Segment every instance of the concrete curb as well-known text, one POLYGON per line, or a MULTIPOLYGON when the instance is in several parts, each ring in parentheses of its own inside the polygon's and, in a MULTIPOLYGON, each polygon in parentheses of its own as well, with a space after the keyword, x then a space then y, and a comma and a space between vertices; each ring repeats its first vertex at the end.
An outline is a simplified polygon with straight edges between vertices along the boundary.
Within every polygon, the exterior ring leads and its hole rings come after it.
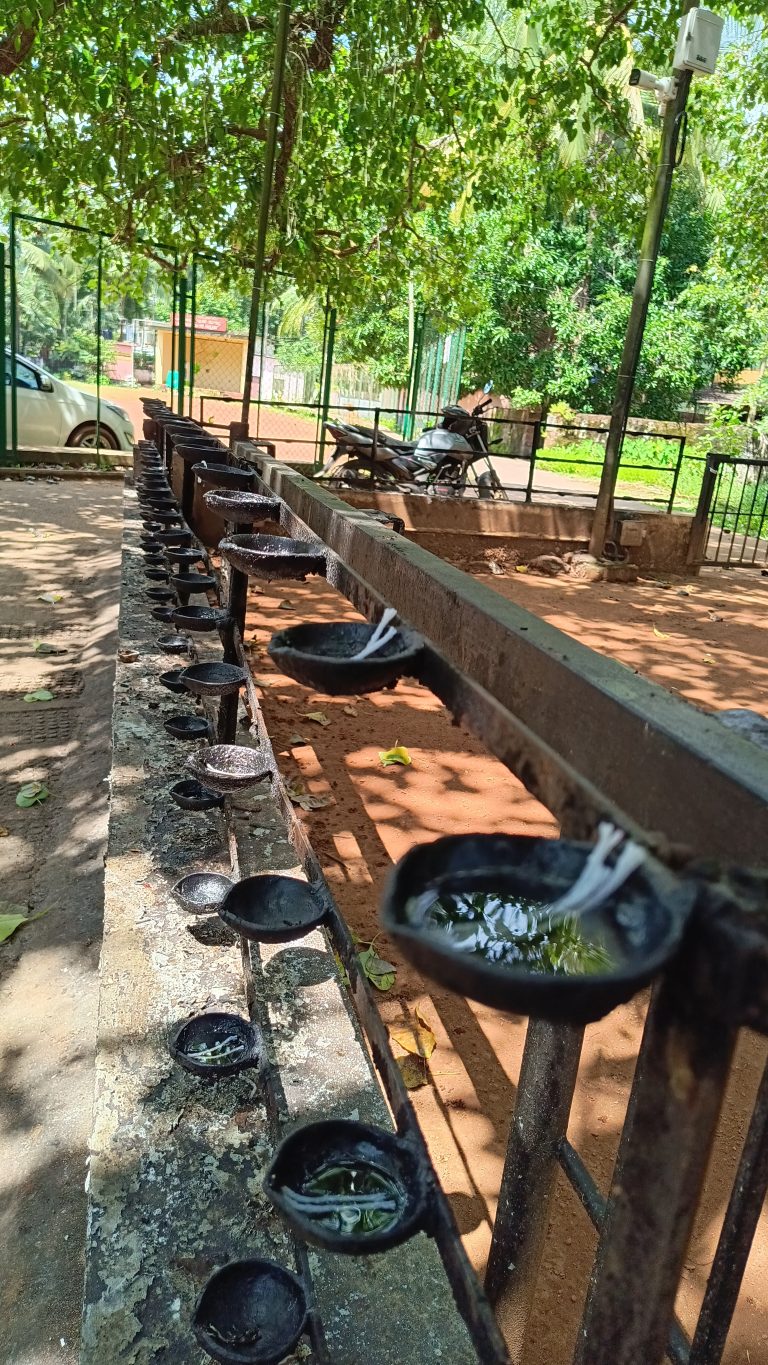
MULTIPOLYGON (((215 916, 189 917, 169 900, 170 886, 184 873, 205 868, 229 872, 228 837, 240 875, 280 870, 302 875, 267 781, 229 804, 229 835, 220 812, 187 815, 170 805, 165 789, 183 773, 187 748, 167 737, 161 721, 175 710, 190 711, 191 698, 169 695, 155 679, 171 663, 155 649, 138 544, 138 520, 129 521, 125 542, 120 648, 137 652, 138 660, 116 666, 114 744, 94 1125, 90 1155, 89 1218, 82 1365, 196 1365, 202 1358, 188 1328, 195 1298, 213 1268, 241 1255, 263 1255, 295 1266, 291 1239, 260 1190, 277 1135, 254 1081, 238 1078, 207 1087, 173 1065, 166 1049, 167 1034, 175 1021, 211 1006, 245 1012, 239 945, 215 916)), ((391 1120, 324 934, 318 931, 299 942, 253 953, 258 1015, 266 1024, 268 1049, 279 1072, 277 1123, 282 1130, 323 1116, 358 1117, 391 1128, 391 1120)), ((344 1257, 312 1252, 308 1262, 334 1365, 470 1365, 476 1358, 432 1242, 423 1234, 384 1256, 344 1257)), ((221 656, 198 636, 200 655, 221 656)))

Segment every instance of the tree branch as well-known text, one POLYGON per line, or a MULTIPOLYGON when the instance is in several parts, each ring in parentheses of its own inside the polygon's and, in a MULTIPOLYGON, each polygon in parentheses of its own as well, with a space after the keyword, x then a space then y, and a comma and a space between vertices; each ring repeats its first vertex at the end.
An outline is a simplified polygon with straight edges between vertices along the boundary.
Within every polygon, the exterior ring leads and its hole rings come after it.
MULTIPOLYGON (((42 21, 35 25, 27 26, 21 23, 6 31, 0 39, 0 78, 9 78, 25 62, 43 26, 42 21)), ((51 22, 59 12, 68 6, 73 0, 55 0, 53 11, 46 22, 51 22)))

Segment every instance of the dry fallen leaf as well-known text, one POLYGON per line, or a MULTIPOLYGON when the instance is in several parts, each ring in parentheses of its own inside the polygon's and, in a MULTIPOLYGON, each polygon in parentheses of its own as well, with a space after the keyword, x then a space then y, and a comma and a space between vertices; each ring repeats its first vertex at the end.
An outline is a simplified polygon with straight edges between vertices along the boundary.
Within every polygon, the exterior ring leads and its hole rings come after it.
POLYGON ((343 707, 344 713, 348 715, 353 717, 357 717, 358 713, 357 709, 353 704, 348 704, 343 707))
POLYGON ((10 835, 10 830, 5 827, 0 827, 0 838, 9 837, 10 835))
POLYGON ((40 600, 50 604, 55 604, 63 600, 64 594, 61 592, 46 592, 38 595, 40 600))
POLYGON ((717 662, 711 654, 706 654, 702 656, 702 660, 705 664, 709 665, 713 665, 717 662))
POLYGON ((415 1022, 410 1022, 403 1026, 390 1029, 390 1038, 407 1052, 426 1059, 430 1058, 434 1051, 437 1041, 434 1033, 425 1018, 417 1008, 415 1012, 415 1022))
POLYGON ((34 653, 42 655, 62 655, 67 653, 68 649, 53 646, 45 642, 38 641, 34 645, 34 653))
POLYGON ((417 1056, 411 1055, 396 1058, 396 1063, 401 1073, 406 1089, 413 1090, 420 1088, 428 1084, 428 1069, 425 1060, 417 1056))
POLYGON ((663 640, 667 640, 670 638, 669 635, 661 631, 654 625, 653 628, 653 634, 658 638, 663 640))
POLYGON ((303 714, 303 718, 310 720, 319 725, 325 727, 329 726, 331 722, 327 715, 323 711, 307 712, 303 714))
POLYGON ((528 572, 528 565, 515 565, 516 572, 524 574, 528 572))
POLYGON ((297 784, 290 784, 285 787, 291 803, 306 811, 321 809, 331 804, 334 798, 331 794, 315 795, 307 792, 304 788, 297 784))
POLYGON ((291 600, 287 599, 278 603, 278 609, 283 610, 293 610, 293 604, 291 600))
POLYGON ((119 649, 118 656, 119 661, 123 663, 132 663, 137 661, 140 657, 138 651, 127 648, 119 649))
POLYGON ((290 736, 288 742, 291 747, 298 747, 309 746, 311 742, 308 739, 297 732, 290 736))

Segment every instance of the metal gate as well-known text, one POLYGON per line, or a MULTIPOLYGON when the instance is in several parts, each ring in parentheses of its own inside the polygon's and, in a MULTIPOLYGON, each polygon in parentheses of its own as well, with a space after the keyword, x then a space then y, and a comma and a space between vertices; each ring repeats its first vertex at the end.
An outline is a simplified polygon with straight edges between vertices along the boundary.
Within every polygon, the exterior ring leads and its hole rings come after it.
POLYGON ((768 459, 736 457, 712 453, 708 455, 697 515, 702 531, 699 563, 725 567, 754 567, 765 568, 768 563, 768 459))

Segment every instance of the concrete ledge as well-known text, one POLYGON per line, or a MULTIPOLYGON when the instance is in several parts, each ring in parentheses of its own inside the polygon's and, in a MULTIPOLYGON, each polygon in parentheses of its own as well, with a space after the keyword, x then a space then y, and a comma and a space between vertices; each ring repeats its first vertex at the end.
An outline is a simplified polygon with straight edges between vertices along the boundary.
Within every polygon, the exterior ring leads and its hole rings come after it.
MULTIPOLYGON (((167 737, 162 721, 170 712, 191 710, 192 698, 171 696, 155 679, 171 662, 154 651, 156 624, 148 614, 137 518, 128 524, 119 646, 139 654, 136 662, 118 662, 114 714, 114 745, 94 1122, 90 1159, 89 1224, 81 1365, 195 1365, 203 1359, 189 1328, 195 1298, 213 1268, 241 1255, 263 1255, 295 1267, 293 1242, 261 1193, 262 1178, 279 1134, 255 1083, 241 1078, 206 1087, 171 1063, 166 1036, 179 1019, 210 1007, 245 1011, 239 944, 216 916, 190 917, 170 902, 170 887, 185 872, 209 868, 229 872, 231 849, 237 876, 280 869, 302 875, 267 780, 227 805, 227 814, 183 814, 166 797, 167 786, 184 774, 188 747, 167 737)), ((280 1130, 323 1116, 356 1116, 391 1127, 389 1114, 323 932, 253 954, 257 1007, 279 1077, 274 1108, 280 1130)), ((386 1255, 364 1258, 310 1253, 309 1265, 332 1361, 340 1365, 470 1365, 477 1357, 455 1307, 437 1251, 425 1234, 386 1255)), ((201 652, 220 657, 219 647, 198 636, 201 652)))
POLYGON ((0 478, 20 480, 40 479, 73 480, 103 479, 115 481, 121 481, 125 478, 124 468, 105 470, 88 469, 80 467, 71 468, 64 466, 40 468, 35 466, 0 466, 0 478))
POLYGON ((33 464, 61 465, 66 467, 79 468, 86 464, 94 464, 99 461, 108 461, 113 467, 121 469, 131 468, 133 461, 132 453, 107 447, 99 448, 73 447, 49 447, 43 446, 25 447, 18 447, 16 452, 6 451, 6 458, 14 460, 17 465, 22 466, 33 464))

